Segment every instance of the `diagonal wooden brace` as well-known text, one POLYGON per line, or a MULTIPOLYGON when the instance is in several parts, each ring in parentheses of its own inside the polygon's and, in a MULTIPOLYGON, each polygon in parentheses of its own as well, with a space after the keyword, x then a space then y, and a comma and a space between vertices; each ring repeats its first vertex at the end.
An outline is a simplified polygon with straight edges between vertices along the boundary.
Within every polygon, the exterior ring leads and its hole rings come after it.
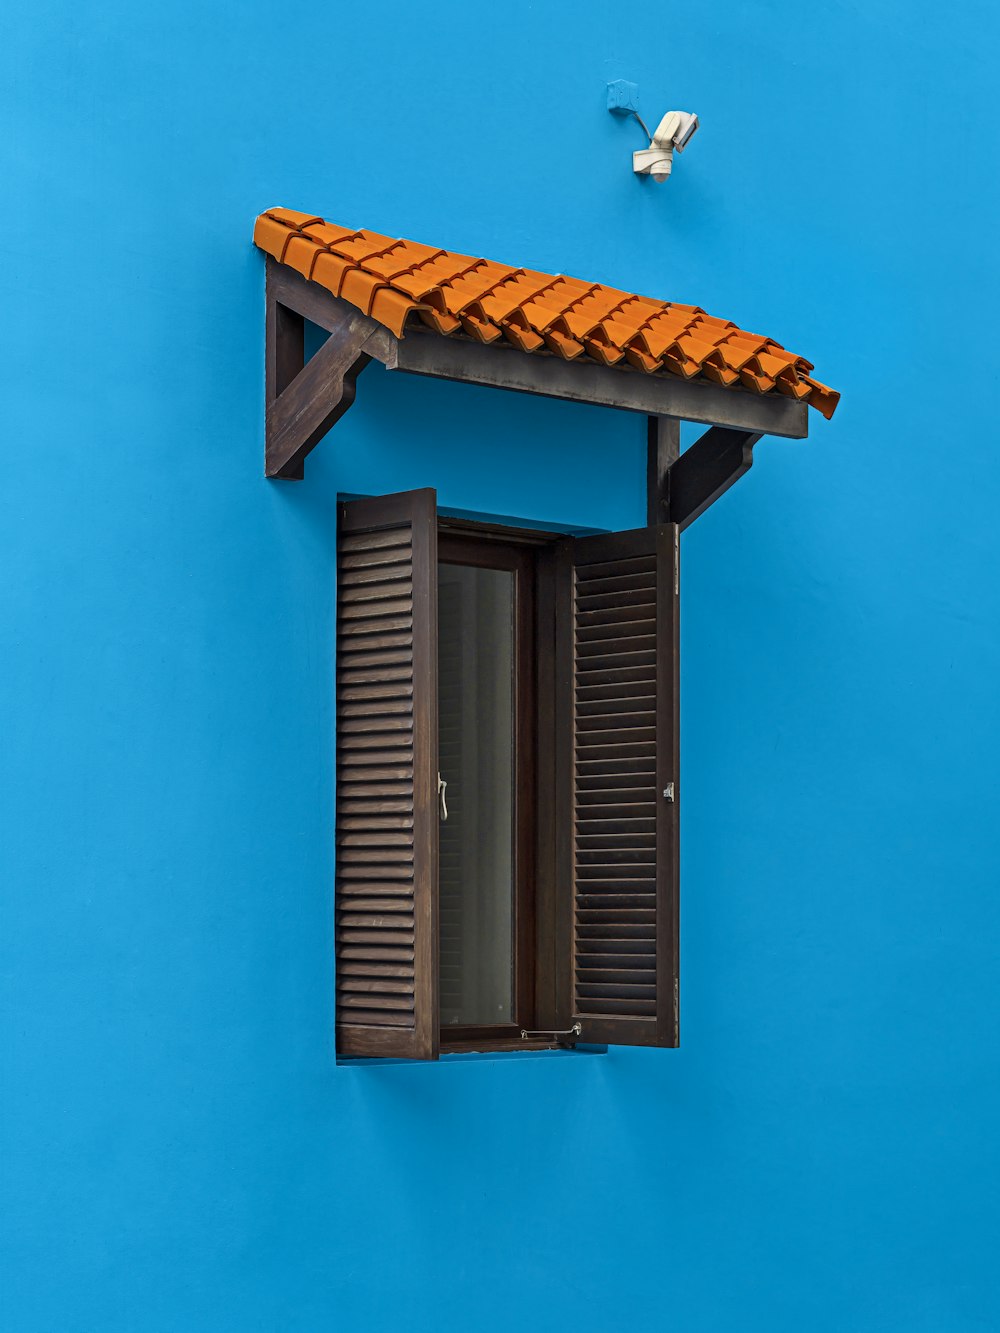
POLYGON ((671 521, 678 524, 681 531, 703 513, 753 465, 752 450, 761 434, 715 425, 684 451, 670 468, 669 487, 671 521))
POLYGON ((266 475, 272 477, 302 479, 304 471, 304 458, 354 401, 356 377, 371 358, 361 350, 361 344, 353 330, 347 329, 342 337, 332 335, 279 395, 267 406, 265 427, 266 445, 266 475))
POLYGON ((265 475, 273 478, 302 479, 305 456, 354 402, 356 378, 373 357, 388 365, 395 364, 395 340, 385 328, 348 304, 320 291, 318 300, 312 286, 295 271, 267 260, 266 307, 265 475), (304 356, 304 323, 307 318, 326 330, 330 335, 307 363, 304 356))
POLYGON ((679 436, 676 423, 667 418, 650 418, 649 430, 647 486, 649 523, 672 522, 684 530, 752 467, 752 449, 762 435, 742 429, 714 425, 683 452, 679 452, 679 436))

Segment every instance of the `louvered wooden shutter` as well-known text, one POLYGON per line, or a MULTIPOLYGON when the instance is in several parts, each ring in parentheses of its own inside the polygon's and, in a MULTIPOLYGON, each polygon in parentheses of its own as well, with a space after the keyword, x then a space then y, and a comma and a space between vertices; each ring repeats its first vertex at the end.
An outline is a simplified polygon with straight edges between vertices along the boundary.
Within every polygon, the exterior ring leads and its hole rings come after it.
POLYGON ((438 967, 437 658, 437 528, 435 491, 422 490, 341 504, 339 511, 337 625, 336 969, 337 973, 337 1050, 342 1055, 434 1059, 439 1049, 438 967))
POLYGON ((632 1045, 677 1045, 678 903, 678 530, 675 524, 562 542, 558 650, 561 809, 571 834, 563 837, 561 879, 571 940, 566 943, 564 975, 570 998, 563 1011, 582 1024, 582 1040, 632 1045))

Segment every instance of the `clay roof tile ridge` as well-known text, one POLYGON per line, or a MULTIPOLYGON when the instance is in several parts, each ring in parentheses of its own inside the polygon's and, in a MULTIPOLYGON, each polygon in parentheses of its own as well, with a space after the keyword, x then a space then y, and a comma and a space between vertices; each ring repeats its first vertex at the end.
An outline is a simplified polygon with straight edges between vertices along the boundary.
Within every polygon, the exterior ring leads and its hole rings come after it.
POLYGON ((377 299, 384 323, 401 333, 408 317, 416 312, 443 336, 464 332, 485 342, 502 335, 528 353, 552 353, 570 361, 583 353, 607 365, 625 361, 642 372, 705 378, 747 392, 783 394, 807 403, 829 418, 838 405, 840 394, 812 377, 813 364, 776 341, 705 312, 700 306, 659 300, 566 275, 510 266, 364 230, 351 230, 309 214, 274 205, 259 214, 253 236, 260 249, 338 295, 346 288, 351 295, 342 298, 371 314, 377 299))

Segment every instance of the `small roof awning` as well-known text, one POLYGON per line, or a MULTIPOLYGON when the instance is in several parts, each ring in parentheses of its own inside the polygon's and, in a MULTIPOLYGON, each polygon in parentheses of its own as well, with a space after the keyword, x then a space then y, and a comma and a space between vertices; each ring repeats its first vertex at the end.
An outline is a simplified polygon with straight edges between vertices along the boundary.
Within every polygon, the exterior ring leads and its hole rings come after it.
POLYGON ((275 207, 257 217, 253 240, 260 249, 349 304, 400 340, 408 325, 427 328, 447 338, 510 346, 521 352, 641 372, 652 377, 697 382, 757 395, 783 396, 811 406, 830 419, 841 395, 812 377, 813 364, 769 337, 752 333, 695 306, 666 302, 575 278, 524 269, 368 231, 338 226, 313 215, 275 207))

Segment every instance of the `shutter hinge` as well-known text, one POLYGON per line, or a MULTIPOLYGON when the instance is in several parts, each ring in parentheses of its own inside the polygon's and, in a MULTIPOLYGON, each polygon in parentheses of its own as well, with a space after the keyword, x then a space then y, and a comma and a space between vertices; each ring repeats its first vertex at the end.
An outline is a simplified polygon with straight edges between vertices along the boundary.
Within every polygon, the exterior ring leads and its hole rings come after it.
POLYGON ((679 529, 676 529, 674 535, 674 592, 675 596, 679 596, 679 529))
POLYGON ((663 798, 669 802, 673 802, 675 799, 675 784, 672 781, 663 788, 663 798))

